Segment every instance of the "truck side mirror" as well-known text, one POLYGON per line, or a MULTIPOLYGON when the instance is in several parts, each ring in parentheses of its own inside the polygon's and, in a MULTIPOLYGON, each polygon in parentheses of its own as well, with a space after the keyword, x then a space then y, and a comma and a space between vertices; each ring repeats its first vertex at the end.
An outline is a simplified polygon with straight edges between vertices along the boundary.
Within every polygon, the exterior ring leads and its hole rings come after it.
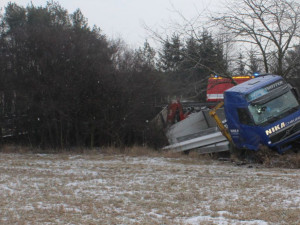
POLYGON ((289 83, 289 85, 291 89, 292 93, 293 93, 297 100, 300 100, 299 98, 300 94, 298 93, 300 93, 298 89, 299 88, 297 88, 293 86, 289 83))

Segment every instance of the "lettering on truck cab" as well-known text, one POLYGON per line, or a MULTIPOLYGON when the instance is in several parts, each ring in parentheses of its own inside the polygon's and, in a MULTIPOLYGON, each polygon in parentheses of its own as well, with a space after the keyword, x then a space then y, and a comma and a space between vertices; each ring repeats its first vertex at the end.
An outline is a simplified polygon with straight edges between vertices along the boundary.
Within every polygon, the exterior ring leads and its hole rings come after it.
POLYGON ((276 132, 281 129, 287 126, 286 125, 283 121, 281 124, 276 125, 269 129, 265 131, 266 135, 268 135, 268 136, 273 133, 276 132))

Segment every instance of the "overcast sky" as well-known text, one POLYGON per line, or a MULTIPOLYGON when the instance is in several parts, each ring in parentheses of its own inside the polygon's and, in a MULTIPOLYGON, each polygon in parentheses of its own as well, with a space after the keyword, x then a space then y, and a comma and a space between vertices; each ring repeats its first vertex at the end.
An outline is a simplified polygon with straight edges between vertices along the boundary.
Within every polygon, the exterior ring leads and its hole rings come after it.
MULTIPOLYGON (((187 18, 191 18, 204 11, 213 11, 220 7, 222 0, 57 0, 64 9, 67 9, 70 14, 79 8, 87 19, 90 26, 96 25, 110 38, 123 38, 130 46, 135 47, 141 46, 145 40, 149 38, 144 25, 145 24, 152 29, 156 29, 161 30, 161 27, 166 27, 173 23, 181 20, 178 12, 173 11, 177 10, 187 18)), ((36 6, 46 6, 46 0, 16 0, 14 1, 10 1, 26 7, 31 2, 36 6)), ((2 8, 8 4, 9 0, 0 0, 0 7, 2 8)))

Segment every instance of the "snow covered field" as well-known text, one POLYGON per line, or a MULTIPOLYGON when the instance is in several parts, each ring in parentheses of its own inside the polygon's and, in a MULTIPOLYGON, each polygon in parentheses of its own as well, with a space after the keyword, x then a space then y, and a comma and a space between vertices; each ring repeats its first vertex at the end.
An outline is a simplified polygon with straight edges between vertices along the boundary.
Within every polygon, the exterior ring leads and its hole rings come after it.
POLYGON ((138 157, 105 155, 97 154, 93 155, 41 154, 6 154, 0 153, 0 224, 202 224, 252 224, 300 224, 300 169, 295 169, 263 168, 255 165, 250 168, 246 166, 240 167, 227 162, 220 162, 206 159, 150 157, 142 156, 138 157))

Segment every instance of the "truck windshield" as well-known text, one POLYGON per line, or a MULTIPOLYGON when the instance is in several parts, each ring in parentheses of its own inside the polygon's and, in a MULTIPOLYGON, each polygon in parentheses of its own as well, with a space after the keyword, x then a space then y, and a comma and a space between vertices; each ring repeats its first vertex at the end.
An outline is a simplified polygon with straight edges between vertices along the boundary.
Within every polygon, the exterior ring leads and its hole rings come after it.
POLYGON ((271 123, 291 113, 299 108, 299 104, 293 93, 289 90, 289 91, 269 101, 259 104, 257 104, 253 103, 248 106, 250 112, 254 120, 255 124, 259 125, 264 124, 271 123))

